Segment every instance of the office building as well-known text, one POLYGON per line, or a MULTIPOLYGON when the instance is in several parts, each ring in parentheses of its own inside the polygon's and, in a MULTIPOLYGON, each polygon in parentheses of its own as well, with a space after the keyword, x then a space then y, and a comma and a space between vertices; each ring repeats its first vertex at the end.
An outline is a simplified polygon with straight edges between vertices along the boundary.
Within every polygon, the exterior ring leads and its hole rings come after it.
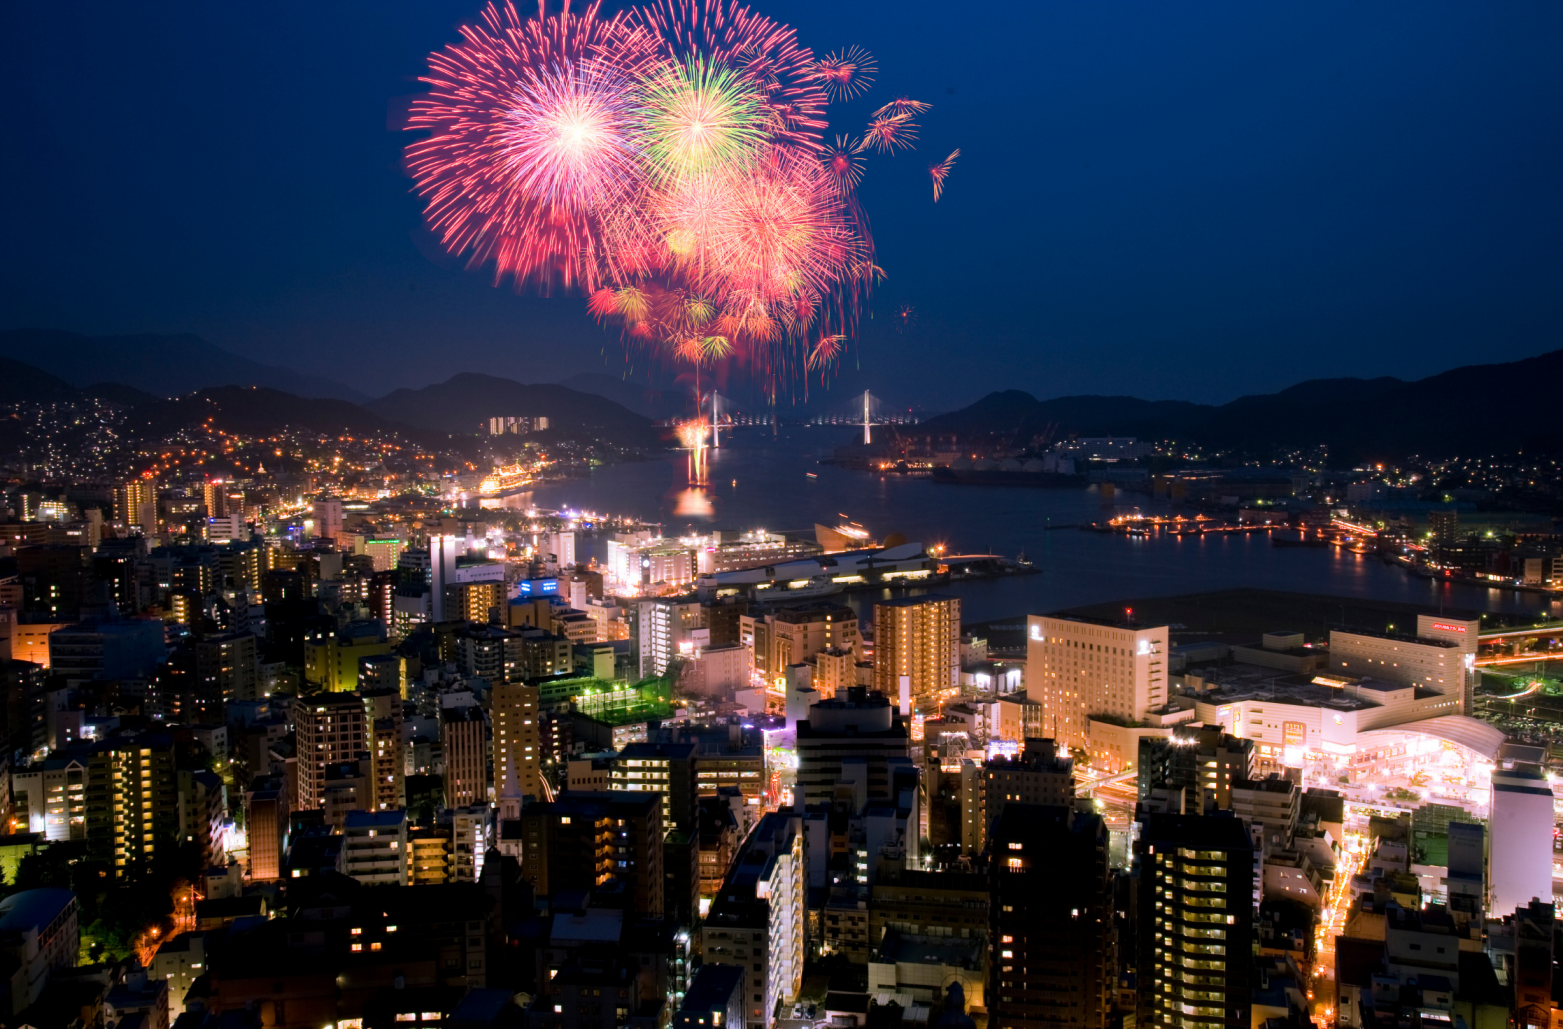
POLYGON ((1146 818, 1135 852, 1140 871, 1137 926, 1139 989, 1137 1021, 1143 1025, 1185 1025, 1193 1019, 1201 1026, 1249 1029, 1254 922, 1255 867, 1252 843, 1246 825, 1232 816, 1153 814, 1146 818))
POLYGON ((564 791, 555 800, 529 802, 522 811, 523 850, 522 873, 538 896, 552 897, 572 892, 611 891, 621 894, 625 906, 646 917, 662 917, 664 903, 663 828, 660 799, 652 794, 564 791))
POLYGON ((382 811, 354 811, 348 813, 343 825, 343 850, 344 874, 366 885, 383 885, 406 886, 409 882, 408 830, 405 809, 382 811))
POLYGON ((165 734, 126 734, 93 743, 87 764, 86 831, 88 854, 113 869, 116 878, 132 875, 149 865, 160 851, 171 851, 180 841, 182 821, 178 779, 174 764, 173 738, 165 734))
POLYGON ((72 684, 95 680, 132 680, 149 678, 167 658, 163 622, 151 619, 130 619, 126 620, 93 621, 57 628, 48 635, 49 670, 72 684))
POLYGON ((444 762, 444 793, 446 807, 454 809, 488 801, 487 726, 481 709, 475 706, 445 708, 441 713, 441 739, 444 762))
POLYGON ((1008 803, 991 832, 989 969, 990 985, 987 995, 991 1025, 1017 1029, 1038 1029, 1067 1026, 1104 1029, 1117 992, 1117 963, 1113 894, 1105 824, 1098 814, 1077 812, 1069 807, 1008 803))
POLYGON ((155 534, 158 527, 158 501, 156 484, 147 479, 134 479, 114 488, 114 519, 121 525, 140 528, 143 535, 155 534))
POLYGON ((1172 694, 1165 663, 1169 628, 1129 626, 1102 620, 1052 616, 1028 616, 1026 697, 1042 705, 1043 732, 1065 748, 1092 751, 1093 716, 1104 716, 1117 723, 1142 723, 1148 711, 1166 704, 1172 694))
POLYGON ((612 791, 655 792, 661 796, 663 825, 670 831, 693 831, 696 827, 696 745, 692 743, 630 743, 619 751, 611 769, 609 783, 612 791))
POLYGON ((369 730, 363 701, 357 693, 328 693, 300 699, 292 708, 296 731, 297 795, 294 801, 296 811, 321 810, 325 809, 328 771, 334 766, 356 762, 360 756, 369 752, 369 730))
POLYGON ((958 695, 960 678, 961 601, 955 597, 931 594, 879 602, 874 606, 874 687, 888 697, 898 698, 901 680, 909 679, 911 696, 918 711, 930 712, 958 695))
POLYGON ((866 768, 868 800, 892 800, 891 762, 908 758, 908 732, 888 699, 881 693, 854 686, 833 698, 815 703, 809 710, 809 719, 797 725, 797 793, 806 805, 829 802, 835 795, 837 782, 843 778, 843 761, 861 762, 866 768))
POLYGON ((708 965, 728 965, 743 968, 744 1029, 769 1029, 776 1007, 794 1002, 802 986, 805 953, 807 877, 801 819, 790 811, 765 814, 745 844, 710 908, 701 934, 703 962, 708 965))
POLYGON ((494 788, 502 799, 513 791, 518 797, 546 798, 542 770, 541 726, 538 687, 520 682, 507 682, 491 685, 490 716, 492 721, 494 788))
POLYGON ((1499 768, 1492 772, 1489 911, 1497 918, 1538 900, 1550 903, 1553 887, 1553 851, 1554 801, 1551 786, 1539 766, 1519 765, 1509 769, 1499 768))

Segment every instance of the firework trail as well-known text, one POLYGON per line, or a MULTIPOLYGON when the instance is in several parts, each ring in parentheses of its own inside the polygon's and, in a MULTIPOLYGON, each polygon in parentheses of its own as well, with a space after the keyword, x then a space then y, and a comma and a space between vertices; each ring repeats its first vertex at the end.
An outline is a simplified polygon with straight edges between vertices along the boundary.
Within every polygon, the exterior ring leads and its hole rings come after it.
MULTIPOLYGON (((861 138, 825 139, 827 105, 868 91, 878 68, 869 52, 853 46, 818 59, 793 30, 732 0, 656 0, 609 18, 596 5, 523 18, 510 0, 493 0, 457 42, 430 56, 427 93, 413 103, 406 127, 422 135, 406 148, 405 165, 426 205, 425 216, 445 247, 522 289, 582 291, 591 317, 618 328, 626 345, 699 370, 726 363, 746 366, 774 397, 810 371, 825 373, 846 350, 872 286, 883 277, 857 196, 867 150, 886 153, 913 148, 926 104, 901 96, 878 110, 861 138)), ((936 196, 954 154, 935 177, 936 196)))
POLYGON ((938 164, 929 166, 929 172, 932 183, 935 203, 937 203, 941 196, 945 182, 956 160, 961 153, 958 147, 943 161, 938 164))

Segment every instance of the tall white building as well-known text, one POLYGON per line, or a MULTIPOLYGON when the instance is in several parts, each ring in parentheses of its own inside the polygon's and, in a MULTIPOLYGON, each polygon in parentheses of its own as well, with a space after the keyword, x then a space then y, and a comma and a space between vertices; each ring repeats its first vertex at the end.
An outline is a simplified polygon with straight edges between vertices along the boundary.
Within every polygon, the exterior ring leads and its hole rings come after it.
POLYGON ((697 601, 673 598, 642 599, 638 604, 639 675, 643 677, 663 674, 672 658, 683 651, 690 652, 709 645, 709 629, 705 628, 703 609, 697 601))
POLYGON ((801 990, 805 952, 807 870, 801 817, 789 811, 767 813, 750 836, 709 910, 702 934, 704 964, 736 965, 745 971, 742 986, 745 1021, 741 1029, 770 1029, 778 1003, 791 1004, 801 990))
POLYGON ((1456 619, 1420 613, 1417 622, 1417 634, 1420 638, 1446 640, 1455 643, 1459 649, 1463 678, 1461 713, 1471 715, 1474 705, 1474 693, 1480 677, 1476 667, 1476 656, 1479 643, 1480 619, 1456 619))
POLYGON ((1491 887, 1488 914, 1492 917, 1501 917, 1529 904, 1533 898, 1551 904, 1553 893, 1552 867, 1554 812, 1553 792, 1544 774, 1536 766, 1522 766, 1511 769, 1495 769, 1492 775, 1490 870, 1489 880, 1491 887))
POLYGON ((1042 705, 1042 732, 1069 747, 1089 749, 1091 717, 1100 716, 1131 722, 1143 721, 1148 710, 1167 704, 1172 693, 1167 671, 1168 627, 1129 627, 1110 622, 1051 616, 1028 617, 1028 645, 1025 681, 1027 698, 1042 705))

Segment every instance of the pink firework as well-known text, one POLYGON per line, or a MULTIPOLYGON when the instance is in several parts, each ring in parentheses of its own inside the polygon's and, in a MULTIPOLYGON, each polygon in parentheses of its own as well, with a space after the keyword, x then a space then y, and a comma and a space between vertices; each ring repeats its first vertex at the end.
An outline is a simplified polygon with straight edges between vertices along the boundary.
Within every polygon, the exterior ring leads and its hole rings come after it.
POLYGON ((892 153, 897 149, 913 149, 917 138, 918 127, 909 113, 901 115, 884 115, 876 118, 870 122, 859 145, 859 149, 872 149, 881 153, 892 153))
POLYGON ((844 51, 834 52, 816 62, 815 73, 832 100, 850 99, 862 94, 872 85, 878 65, 871 54, 859 47, 853 46, 844 51))
POLYGON ((507 1, 486 6, 479 24, 462 27, 463 40, 430 57, 429 93, 414 102, 406 128, 429 133, 407 148, 406 165, 425 201, 428 221, 449 251, 469 254, 472 265, 494 261, 496 281, 508 277, 546 292, 554 286, 593 288, 599 281, 605 248, 599 213, 627 196, 636 179, 635 157, 628 143, 632 76, 641 56, 626 40, 620 19, 600 20, 597 6, 527 20, 507 1))
POLYGON ((941 196, 945 182, 956 160, 961 155, 958 147, 943 161, 938 164, 929 166, 929 172, 932 183, 934 195, 934 201, 937 203, 941 196))
POLYGON ((826 167, 843 193, 849 193, 854 190, 860 182, 864 171, 864 162, 860 155, 861 143, 844 136, 837 135, 834 144, 826 148, 823 161, 826 167))

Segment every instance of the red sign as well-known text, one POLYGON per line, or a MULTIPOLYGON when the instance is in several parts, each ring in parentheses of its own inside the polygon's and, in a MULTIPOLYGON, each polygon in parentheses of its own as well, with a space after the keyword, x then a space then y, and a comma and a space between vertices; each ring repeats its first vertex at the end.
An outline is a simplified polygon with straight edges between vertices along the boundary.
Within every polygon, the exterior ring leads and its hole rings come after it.
POLYGON ((1439 630, 1462 633, 1466 633, 1469 629, 1465 626, 1455 625, 1443 623, 1431 623, 1432 628, 1439 630))

